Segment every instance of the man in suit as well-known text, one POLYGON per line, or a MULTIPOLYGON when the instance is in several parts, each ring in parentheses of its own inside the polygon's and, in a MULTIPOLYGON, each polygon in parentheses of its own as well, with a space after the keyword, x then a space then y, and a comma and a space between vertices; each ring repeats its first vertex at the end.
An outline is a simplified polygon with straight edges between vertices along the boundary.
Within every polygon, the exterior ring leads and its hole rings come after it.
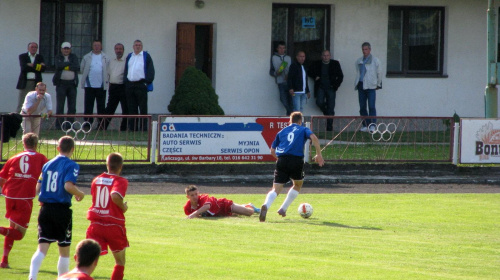
POLYGON ((19 90, 18 102, 17 107, 15 112, 18 113, 20 112, 26 96, 29 91, 34 91, 37 83, 42 81, 42 77, 41 73, 45 71, 45 65, 44 61, 43 56, 37 53, 38 48, 38 44, 34 42, 30 42, 27 48, 28 52, 19 55, 19 61, 21 70, 16 88, 19 90))

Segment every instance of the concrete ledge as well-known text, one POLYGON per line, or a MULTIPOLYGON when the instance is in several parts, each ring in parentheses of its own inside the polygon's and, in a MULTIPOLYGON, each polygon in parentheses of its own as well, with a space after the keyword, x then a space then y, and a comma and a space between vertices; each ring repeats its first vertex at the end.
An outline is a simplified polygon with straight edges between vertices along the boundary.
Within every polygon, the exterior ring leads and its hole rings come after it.
MULTIPOLYGON (((305 164, 306 180, 311 183, 322 184, 339 184, 343 183, 362 184, 491 184, 500 185, 500 169, 495 167, 459 167, 449 164, 328 164, 321 168, 316 165, 305 164)), ((274 163, 264 163, 262 164, 159 164, 155 165, 149 164, 126 164, 122 175, 130 181, 137 182, 168 182, 191 183, 197 184, 202 183, 214 183, 271 184, 273 177, 274 163)), ((81 165, 79 180, 83 182, 90 182, 95 176, 107 170, 105 165, 81 165)))

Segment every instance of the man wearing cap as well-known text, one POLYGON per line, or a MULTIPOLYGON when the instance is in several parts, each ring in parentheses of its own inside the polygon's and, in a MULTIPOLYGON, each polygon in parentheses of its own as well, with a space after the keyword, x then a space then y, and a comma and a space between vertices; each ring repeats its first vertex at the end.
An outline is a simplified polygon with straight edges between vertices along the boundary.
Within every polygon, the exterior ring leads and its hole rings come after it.
POLYGON ((27 48, 28 52, 19 55, 19 61, 21 70, 16 88, 19 90, 18 103, 17 108, 15 112, 18 113, 20 112, 25 98, 28 92, 35 90, 35 87, 37 83, 42 81, 42 77, 41 73, 45 71, 45 65, 44 61, 43 56, 37 53, 38 48, 38 44, 34 42, 30 42, 27 48))
MULTIPOLYGON (((92 51, 84 56, 81 62, 80 68, 82 72, 81 88, 83 88, 85 92, 84 105, 84 114, 88 115, 92 115, 94 110, 94 103, 97 103, 97 114, 105 114, 106 91, 108 88, 109 80, 107 72, 108 59, 106 55, 102 50, 102 43, 98 40, 94 40, 92 44, 92 51)), ((85 120, 92 124, 94 118, 85 118, 85 120)))
MULTIPOLYGON (((68 41, 61 44, 61 53, 55 57, 55 73, 53 77, 53 83, 56 87, 56 114, 60 115, 64 113, 64 109, 66 98, 68 102, 67 114, 76 114, 76 100, 77 96, 78 74, 80 70, 80 66, 77 55, 71 53, 71 45, 68 41)), ((61 125, 65 120, 62 118, 58 118, 56 124, 56 129, 61 129, 61 125)), ((74 122, 74 118, 67 118, 67 121, 74 122)))

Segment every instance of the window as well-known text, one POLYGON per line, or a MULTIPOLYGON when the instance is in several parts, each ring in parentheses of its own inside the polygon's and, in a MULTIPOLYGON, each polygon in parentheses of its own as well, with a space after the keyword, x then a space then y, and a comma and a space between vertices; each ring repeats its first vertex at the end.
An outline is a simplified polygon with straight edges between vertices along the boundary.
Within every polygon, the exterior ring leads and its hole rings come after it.
POLYGON ((91 45, 93 40, 102 40, 102 24, 103 4, 103 0, 41 0, 40 30, 40 52, 44 57, 46 63, 49 70, 54 70, 54 58, 60 51, 61 44, 66 41, 72 43, 72 53, 76 54, 80 59, 91 50, 91 45))
POLYGON ((387 55, 387 72, 388 76, 422 77, 423 76, 443 76, 444 31, 444 7, 430 7, 390 6, 389 11, 388 38, 387 55))
POLYGON ((274 4, 272 14, 272 42, 271 47, 274 54, 278 41, 286 41, 287 53, 294 59, 296 52, 300 50, 305 51, 306 55, 306 65, 312 61, 321 59, 321 52, 330 47, 330 5, 302 5, 274 4))

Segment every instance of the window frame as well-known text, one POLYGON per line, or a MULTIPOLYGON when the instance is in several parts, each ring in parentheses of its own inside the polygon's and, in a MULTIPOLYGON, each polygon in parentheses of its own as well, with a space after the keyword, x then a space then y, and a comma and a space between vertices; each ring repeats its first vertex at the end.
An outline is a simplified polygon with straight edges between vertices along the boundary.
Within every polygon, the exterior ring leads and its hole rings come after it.
MULTIPOLYGON (((446 11, 445 7, 441 6, 391 6, 388 7, 388 25, 390 20, 389 17, 391 10, 394 10, 402 12, 402 37, 401 41, 402 51, 402 71, 390 71, 387 67, 386 73, 386 77, 420 78, 444 78, 449 77, 444 73, 445 39, 445 23, 446 11), (438 66, 439 69, 434 71, 410 70, 408 68, 410 58, 409 51, 409 11, 413 11, 416 10, 435 10, 440 12, 440 20, 439 35, 440 45, 438 49, 439 53, 438 66)), ((389 31, 388 29, 387 37, 387 41, 389 44, 389 31)), ((387 60, 389 60, 389 55, 387 52, 387 60)))
MULTIPOLYGON (((97 15, 97 19, 92 24, 92 29, 97 28, 97 37, 92 39, 102 41, 103 21, 103 12, 104 0, 40 0, 40 6, 44 3, 55 3, 55 12, 53 26, 54 27, 49 36, 54 36, 51 39, 51 43, 46 45, 42 43, 42 37, 43 33, 42 26, 42 10, 40 7, 40 18, 39 41, 39 53, 46 52, 44 48, 48 47, 53 59, 60 52, 60 47, 62 43, 66 41, 65 34, 65 19, 66 15, 65 10, 65 5, 72 3, 79 3, 96 4, 98 8, 97 15)), ((45 58, 46 62, 46 72, 55 72, 55 64, 47 58, 45 58)), ((82 59, 81 55, 78 54, 78 60, 82 59)), ((89 51, 91 47, 89 44, 89 51)))
MULTIPOLYGON (((326 10, 326 26, 327 30, 325 30, 325 49, 329 50, 333 53, 333 50, 330 50, 331 33, 331 16, 332 14, 331 9, 332 5, 326 4, 294 4, 276 3, 272 3, 272 9, 279 8, 287 8, 289 13, 289 14, 293 14, 296 8, 320 8, 326 10)), ((285 43, 286 43, 287 54, 292 57, 292 61, 295 60, 295 55, 296 51, 293 43, 294 41, 294 17, 288 17, 287 26, 288 26, 285 43)), ((306 65, 310 64, 314 60, 310 58, 315 55, 306 54, 306 65)), ((271 54, 274 54, 276 46, 273 46, 273 42, 271 39, 271 54)), ((321 53, 317 54, 320 59, 321 53)))

